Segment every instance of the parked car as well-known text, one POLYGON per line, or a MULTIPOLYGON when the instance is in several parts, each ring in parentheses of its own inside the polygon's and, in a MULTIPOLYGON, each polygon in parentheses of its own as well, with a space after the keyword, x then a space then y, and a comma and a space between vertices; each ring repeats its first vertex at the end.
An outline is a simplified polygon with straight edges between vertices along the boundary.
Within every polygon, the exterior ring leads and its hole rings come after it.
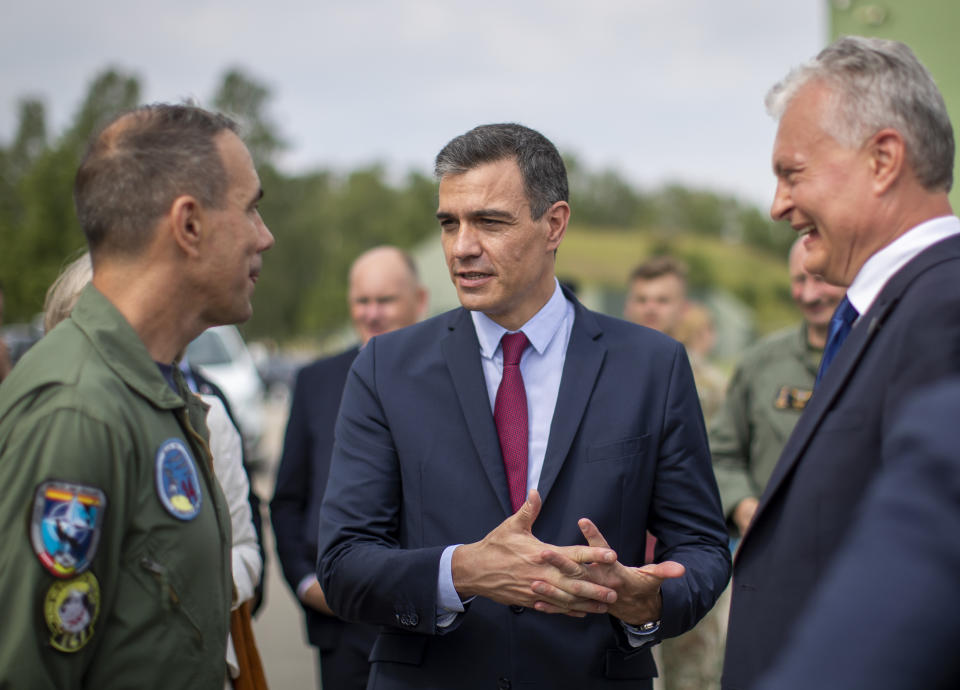
POLYGON ((187 357, 190 363, 198 368, 224 391, 228 399, 244 440, 249 460, 255 462, 261 460, 261 442, 264 430, 264 386, 250 353, 238 329, 234 326, 220 326, 207 329, 187 347, 187 357))
POLYGON ((36 343, 43 335, 42 320, 35 319, 32 323, 12 323, 0 328, 0 336, 6 343, 10 353, 11 363, 15 364, 32 345, 36 343))

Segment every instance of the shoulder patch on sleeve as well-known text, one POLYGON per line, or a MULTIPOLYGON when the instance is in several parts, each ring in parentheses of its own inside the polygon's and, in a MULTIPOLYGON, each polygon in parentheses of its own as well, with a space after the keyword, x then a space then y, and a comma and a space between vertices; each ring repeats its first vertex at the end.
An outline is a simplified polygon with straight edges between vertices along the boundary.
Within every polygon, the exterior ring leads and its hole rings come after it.
POLYGON ((100 591, 99 584, 93 573, 87 572, 71 580, 53 582, 43 601, 43 615, 51 634, 49 639, 51 646, 62 652, 71 653, 78 651, 84 647, 94 635, 94 627, 100 611, 100 591))
POLYGON ((30 528, 30 535, 32 546, 42 565, 53 575, 59 578, 75 577, 87 570, 96 552, 102 527, 103 516, 107 502, 104 492, 94 487, 55 480, 41 483, 36 490, 30 528))
POLYGON ((157 451, 155 460, 156 470, 156 486, 158 495, 165 509, 175 518, 186 521, 194 519, 200 511, 202 500, 201 488, 195 462, 185 443, 180 438, 172 438, 163 442, 157 451))

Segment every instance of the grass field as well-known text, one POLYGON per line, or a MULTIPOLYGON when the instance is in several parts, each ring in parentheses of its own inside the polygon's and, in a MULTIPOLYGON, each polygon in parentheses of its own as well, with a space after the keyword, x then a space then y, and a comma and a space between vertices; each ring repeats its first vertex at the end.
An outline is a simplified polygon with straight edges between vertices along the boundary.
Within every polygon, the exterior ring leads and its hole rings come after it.
POLYGON ((742 244, 727 242, 721 239, 690 234, 669 235, 647 231, 598 229, 574 226, 569 229, 558 253, 557 275, 575 278, 583 285, 608 290, 623 290, 632 269, 643 260, 656 253, 670 253, 683 259, 689 265, 691 290, 695 293, 723 291, 743 302, 754 314, 756 332, 765 333, 797 321, 798 314, 791 300, 785 257, 779 257, 742 244))

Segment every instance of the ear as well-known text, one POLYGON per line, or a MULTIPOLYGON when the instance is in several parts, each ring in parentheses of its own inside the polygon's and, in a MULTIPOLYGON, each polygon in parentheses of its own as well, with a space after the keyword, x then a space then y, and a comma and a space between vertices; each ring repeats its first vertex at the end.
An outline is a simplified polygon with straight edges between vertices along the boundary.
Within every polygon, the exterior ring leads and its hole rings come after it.
POLYGON ((547 237, 549 250, 556 250, 559 246, 565 234, 570 216, 571 211, 568 203, 564 201, 557 201, 545 212, 544 217, 547 224, 548 232, 547 237))
POLYGON ((428 293, 425 287, 421 286, 418 286, 416 300, 418 318, 422 319, 427 312, 428 302, 428 293))
POLYGON ((173 239, 185 254, 192 256, 198 255, 204 227, 203 222, 203 208, 197 199, 189 195, 183 195, 175 199, 170 208, 168 215, 171 222, 173 239))
POLYGON ((906 165, 905 148, 903 137, 897 130, 890 128, 884 128, 869 138, 865 146, 873 180, 873 190, 877 196, 883 195, 893 186, 903 173, 906 165))

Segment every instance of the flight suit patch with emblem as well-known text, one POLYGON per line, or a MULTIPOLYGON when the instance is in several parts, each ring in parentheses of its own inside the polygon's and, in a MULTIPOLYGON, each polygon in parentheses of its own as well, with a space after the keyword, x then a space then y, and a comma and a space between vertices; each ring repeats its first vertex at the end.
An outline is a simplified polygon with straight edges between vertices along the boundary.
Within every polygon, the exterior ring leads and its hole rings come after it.
POLYGON ((86 572, 73 579, 55 582, 49 589, 44 599, 43 608, 44 617, 51 634, 49 641, 54 648, 62 652, 70 653, 78 651, 85 646, 94 635, 94 627, 100 611, 100 590, 98 581, 91 572, 86 572))
POLYGON ((82 573, 89 567, 98 545, 103 517, 107 501, 103 492, 94 487, 59 481, 45 481, 38 486, 35 495, 30 531, 32 546, 42 565, 53 575, 59 578, 68 578, 82 573))
POLYGON ((163 505, 170 514, 181 520, 188 521, 194 519, 200 511, 202 496, 196 465, 186 445, 181 439, 171 438, 162 443, 156 454, 156 486, 159 497, 163 505))
POLYGON ((802 411, 812 396, 813 391, 809 389, 804 389, 785 385, 781 387, 775 399, 774 406, 777 409, 784 410, 788 409, 798 411, 802 411))

